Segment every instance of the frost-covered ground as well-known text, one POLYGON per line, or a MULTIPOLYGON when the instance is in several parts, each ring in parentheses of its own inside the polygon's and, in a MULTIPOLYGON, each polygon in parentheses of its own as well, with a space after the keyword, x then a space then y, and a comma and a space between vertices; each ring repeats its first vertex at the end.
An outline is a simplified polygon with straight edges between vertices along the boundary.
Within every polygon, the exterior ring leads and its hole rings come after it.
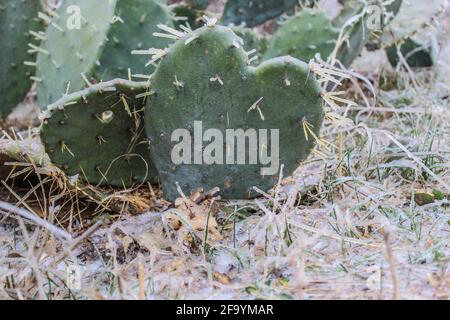
POLYGON ((376 93, 375 100, 365 81, 355 79, 346 85, 346 97, 358 103, 339 110, 335 114, 348 120, 329 119, 321 134, 331 145, 313 154, 298 170, 295 175, 280 182, 273 192, 252 201, 222 201, 209 197, 181 197, 173 207, 159 197, 159 191, 148 186, 139 189, 110 193, 100 201, 88 201, 73 191, 61 191, 53 185, 61 180, 56 177, 33 181, 28 187, 16 186, 10 179, 2 184, 1 198, 51 222, 55 228, 42 227, 41 220, 31 222, 5 210, 0 215, 0 299, 237 299, 273 298, 278 299, 448 299, 450 287, 449 261, 450 217, 450 79, 450 48, 445 30, 450 30, 450 15, 439 20, 438 34, 443 46, 438 65, 434 70, 394 71, 388 66, 383 52, 366 52, 353 68, 371 82, 376 93), (383 84, 381 74, 387 79, 383 84))

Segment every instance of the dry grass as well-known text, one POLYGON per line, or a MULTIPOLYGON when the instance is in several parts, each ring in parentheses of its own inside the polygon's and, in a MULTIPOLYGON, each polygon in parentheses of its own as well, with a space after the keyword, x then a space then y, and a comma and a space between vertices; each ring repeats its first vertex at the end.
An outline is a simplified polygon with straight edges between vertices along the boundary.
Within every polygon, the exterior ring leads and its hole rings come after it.
MULTIPOLYGON (((173 206, 163 200, 157 187, 147 186, 131 190, 102 190, 74 184, 48 163, 34 138, 35 133, 18 135, 9 130, 0 142, 1 150, 21 149, 21 157, 7 164, 17 173, 4 178, 0 198, 27 212, 0 205, 0 299, 247 299, 262 298, 287 299, 448 299, 450 288, 449 258, 450 220, 450 81, 447 75, 450 71, 450 45, 441 52, 439 66, 432 70, 390 70, 382 53, 365 53, 355 68, 372 84, 376 100, 365 80, 354 78, 347 82, 345 96, 358 104, 339 107, 324 126, 322 137, 327 142, 300 167, 294 176, 281 180, 272 192, 252 201, 221 201, 212 194, 197 194, 181 197, 173 206), (79 265, 81 286, 68 282, 68 270, 79 265), (23 183, 24 175, 36 177, 23 183)), ((444 17, 440 26, 450 25, 448 17, 444 17)), ((449 36, 441 32, 442 41, 449 36)))

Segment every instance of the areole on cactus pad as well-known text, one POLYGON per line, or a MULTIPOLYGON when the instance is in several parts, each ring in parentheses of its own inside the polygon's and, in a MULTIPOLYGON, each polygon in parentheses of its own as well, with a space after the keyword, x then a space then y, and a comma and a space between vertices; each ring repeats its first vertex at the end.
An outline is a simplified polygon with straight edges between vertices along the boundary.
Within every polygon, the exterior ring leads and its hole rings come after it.
POLYGON ((179 196, 177 183, 186 194, 200 187, 206 191, 219 186, 225 198, 248 198, 255 195, 253 186, 265 191, 273 186, 279 177, 279 169, 283 164, 285 175, 291 174, 308 155, 314 146, 314 136, 318 136, 324 114, 320 85, 306 63, 291 57, 281 57, 269 60, 257 67, 250 66, 251 59, 241 44, 241 40, 227 27, 217 26, 212 21, 204 27, 183 35, 166 51, 152 78, 152 89, 155 93, 147 101, 145 116, 146 128, 150 141, 151 157, 158 170, 166 198, 173 200, 179 196), (278 155, 274 163, 263 163, 262 155, 278 155), (180 149, 181 143, 192 143, 191 149, 180 149), (245 146, 243 154, 235 151, 243 141, 245 146), (275 171, 270 174, 264 169, 275 166, 275 171), (245 134, 244 141, 232 135, 245 134), (311 128, 309 137, 305 127, 311 128), (214 142, 215 148, 211 149, 210 142, 214 142))

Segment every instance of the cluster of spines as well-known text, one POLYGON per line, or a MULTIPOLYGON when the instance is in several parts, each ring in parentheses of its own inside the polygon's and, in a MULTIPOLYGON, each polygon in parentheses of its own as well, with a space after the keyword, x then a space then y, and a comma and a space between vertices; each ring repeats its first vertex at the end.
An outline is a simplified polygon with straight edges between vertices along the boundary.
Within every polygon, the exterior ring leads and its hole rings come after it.
MULTIPOLYGON (((27 44, 29 48, 27 53, 35 55, 36 53, 49 54, 49 52, 43 48, 40 44, 46 40, 46 35, 44 30, 34 31, 30 29, 30 33, 34 38, 34 40, 38 41, 39 45, 32 43, 27 44)), ((55 27, 59 27, 52 21, 52 16, 58 15, 53 11, 48 11, 46 12, 39 12, 38 17, 44 26, 48 26, 50 24, 55 25, 55 27)), ((35 68, 37 67, 37 61, 24 61, 25 65, 35 68)), ((42 82, 43 79, 39 78, 35 75, 34 75, 29 78, 34 82, 42 82)))
MULTIPOLYGON (((166 26, 159 23, 158 28, 164 32, 155 32, 153 36, 165 38, 176 41, 186 37, 185 46, 197 39, 197 36, 189 26, 183 25, 179 25, 180 30, 166 26)), ((138 55, 150 55, 151 57, 146 65, 156 65, 157 62, 162 59, 166 56, 170 47, 160 49, 162 48, 152 48, 145 50, 133 50, 131 54, 138 55)), ((204 22, 204 26, 210 28, 214 28, 217 24, 219 19, 209 17, 205 15, 201 18, 204 22)), ((247 64, 250 65, 255 62, 259 57, 254 55, 257 53, 256 47, 252 49, 246 52, 247 58, 247 64)), ((234 42, 233 40, 232 46, 236 48, 244 47, 244 40, 237 36, 234 42)), ((217 81, 214 78, 213 81, 217 81)))

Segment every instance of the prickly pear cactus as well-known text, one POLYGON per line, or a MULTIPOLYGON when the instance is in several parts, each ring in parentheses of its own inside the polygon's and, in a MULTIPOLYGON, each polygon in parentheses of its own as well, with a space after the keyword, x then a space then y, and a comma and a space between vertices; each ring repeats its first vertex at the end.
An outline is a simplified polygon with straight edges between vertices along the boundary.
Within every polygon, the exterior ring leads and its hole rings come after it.
POLYGON ((347 67, 351 65, 361 52, 371 38, 373 33, 380 32, 383 26, 392 20, 392 17, 397 14, 402 1, 397 0, 385 6, 377 0, 371 0, 365 6, 363 2, 356 0, 344 1, 344 6, 342 11, 338 17, 333 21, 328 18, 325 13, 317 10, 305 10, 286 20, 269 41, 267 52, 263 55, 263 60, 275 57, 281 55, 290 55, 305 61, 310 61, 318 52, 325 61, 332 54, 347 67), (377 12, 373 12, 370 5, 378 4, 380 9, 380 25, 377 30, 371 30, 368 28, 369 22, 377 12), (343 37, 339 39, 340 29, 345 26, 345 31, 343 37), (340 44, 335 53, 336 43, 340 39, 340 44))
MULTIPOLYGON (((386 1, 378 0, 369 0, 365 2, 360 0, 343 0, 339 1, 343 6, 341 12, 336 18, 334 22, 336 26, 342 26, 350 19, 359 13, 363 9, 365 5, 371 6, 375 6, 370 10, 372 14, 380 13, 379 22, 383 25, 387 25, 399 12, 403 2, 403 0, 390 0, 386 1), (381 10, 376 12, 373 8, 377 7, 381 10)), ((377 18, 374 14, 372 17, 375 19, 377 18)))
POLYGON ((386 20, 386 23, 389 23, 394 17, 398 15, 403 4, 403 0, 394 0, 387 4, 385 6, 386 15, 385 13, 386 20))
POLYGON ((440 30, 433 27, 433 22, 444 9, 442 0, 430 0, 425 2, 404 2, 400 9, 399 14, 393 20, 387 31, 383 36, 381 41, 385 48, 387 55, 392 66, 396 67, 399 62, 399 57, 397 53, 397 46, 399 46, 401 52, 409 66, 414 67, 430 67, 435 63, 438 50, 438 42, 437 35, 440 30), (416 18, 411 19, 412 15, 416 18))
MULTIPOLYGON (((403 43, 399 45, 400 52, 405 59, 407 63, 410 67, 416 68, 429 67, 433 66, 437 56, 433 54, 433 48, 422 45, 418 43, 414 40, 408 37, 403 43)), ((397 67, 399 63, 400 59, 397 50, 397 46, 395 44, 386 49, 387 56, 390 63, 393 67, 397 67)))
POLYGON ((312 10, 304 10, 295 16, 288 18, 276 32, 269 41, 268 48, 263 57, 264 60, 283 55, 288 55, 307 62, 312 59, 318 52, 321 56, 325 61, 335 48, 337 38, 339 35, 339 30, 333 27, 331 22, 323 12, 312 10))
POLYGON ((344 1, 344 7, 340 15, 335 19, 334 23, 335 27, 344 28, 343 36, 339 38, 336 50, 334 53, 334 58, 337 58, 345 67, 349 67, 360 54, 368 42, 373 38, 379 37, 380 33, 382 33, 385 27, 391 22, 393 18, 399 11, 402 4, 402 0, 395 0, 392 2, 383 2, 379 0, 368 0, 364 2, 355 0, 344 1))
POLYGON ((171 14, 166 6, 158 0, 65 0, 57 12, 47 31, 37 59, 37 92, 40 104, 42 108, 57 100, 65 93, 78 91, 85 87, 87 82, 107 81, 116 78, 128 78, 133 74, 152 73, 152 65, 149 69, 144 67, 148 60, 143 56, 132 56, 131 51, 157 46, 166 46, 169 40, 150 36, 158 30, 157 25, 162 24, 172 26, 171 14))
POLYGON ((293 12, 294 8, 302 3, 304 5, 311 4, 316 1, 310 0, 280 0, 276 1, 272 0, 254 0, 250 1, 246 0, 228 0, 225 6, 224 12, 222 20, 223 24, 230 24, 239 25, 243 23, 248 27, 253 27, 261 24, 271 19, 276 18, 285 13, 293 12))
POLYGON ((304 124, 308 122, 318 136, 324 114, 319 85, 306 63, 291 57, 281 57, 267 61, 256 68, 249 66, 249 58, 239 39, 229 28, 210 24, 184 36, 173 44, 158 66, 152 80, 152 89, 156 92, 147 102, 145 117, 146 129, 150 139, 151 156, 160 175, 165 196, 172 200, 179 196, 176 183, 187 193, 201 187, 206 191, 219 186, 225 198, 247 198, 253 196, 253 185, 265 191, 275 184, 278 178, 280 164, 284 165, 284 174, 288 175, 307 157, 314 144, 314 139, 305 137, 304 124), (239 128, 244 135, 244 149, 237 146, 243 139, 233 139, 234 134, 239 135, 239 128), (265 161, 267 155, 274 161, 265 161))
POLYGON ((33 52, 33 45, 39 45, 32 33, 39 31, 40 25, 38 19, 38 13, 41 9, 40 2, 35 0, 0 0, 0 37, 1 41, 0 50, 0 118, 6 117, 12 110, 19 103, 24 99, 32 84, 31 76, 34 75, 34 69, 31 62, 35 60, 33 52))
POLYGON ((364 12, 360 11, 358 14, 358 17, 352 17, 352 22, 348 26, 345 33, 343 33, 343 37, 339 38, 338 43, 335 54, 335 58, 341 62, 345 67, 349 67, 353 62, 361 53, 364 47, 369 40, 372 36, 371 32, 366 28, 367 16, 364 12))
POLYGON ((142 117, 146 93, 149 89, 148 83, 136 82, 125 80, 113 80, 108 82, 94 85, 82 91, 71 94, 50 105, 43 115, 43 123, 41 129, 41 139, 52 162, 59 167, 69 176, 79 175, 79 178, 91 184, 124 187, 150 180, 154 181, 157 174, 149 157, 148 142, 144 132, 144 125, 142 117))

